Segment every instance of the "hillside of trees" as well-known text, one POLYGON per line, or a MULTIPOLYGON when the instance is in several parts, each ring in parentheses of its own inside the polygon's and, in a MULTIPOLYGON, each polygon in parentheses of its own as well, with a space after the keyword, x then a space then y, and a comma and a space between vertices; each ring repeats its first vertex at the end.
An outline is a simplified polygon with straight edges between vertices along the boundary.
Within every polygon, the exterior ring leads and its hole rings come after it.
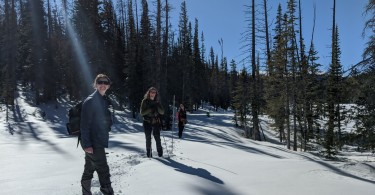
POLYGON ((35 98, 31 101, 36 105, 55 101, 62 96, 67 97, 72 101, 77 101, 87 96, 92 90, 92 82, 96 74, 105 73, 112 79, 111 94, 119 102, 121 107, 131 109, 134 118, 139 110, 141 100, 147 88, 154 86, 159 89, 164 107, 171 105, 174 97, 177 103, 185 103, 191 111, 198 109, 205 101, 215 108, 230 109, 234 111, 234 125, 244 129, 244 135, 255 140, 261 140, 259 115, 270 115, 274 121, 274 127, 278 131, 280 142, 286 143, 289 149, 311 150, 309 144, 313 140, 324 146, 324 154, 328 157, 332 157, 346 144, 357 146, 359 150, 375 150, 375 144, 375 41, 375 2, 370 0, 364 12, 371 16, 364 26, 371 34, 363 54, 363 60, 344 72, 340 59, 340 28, 335 22, 335 12, 336 0, 332 0, 332 25, 331 60, 329 72, 320 72, 319 55, 314 48, 314 40, 306 44, 302 35, 301 0, 288 0, 287 10, 282 10, 280 5, 277 10, 274 29, 269 29, 269 15, 266 0, 252 0, 247 8, 250 20, 242 21, 250 27, 244 35, 247 42, 245 50, 248 54, 244 61, 246 66, 238 71, 237 62, 214 52, 213 48, 205 45, 204 32, 199 30, 199 19, 189 19, 185 0, 180 6, 178 24, 171 24, 170 13, 171 8, 168 0, 1 0, 0 5, 0 85, 2 89, 0 103, 11 109, 15 106, 14 95, 18 84, 35 92, 35 98), (351 116, 356 122, 356 133, 342 133, 343 120, 351 116), (356 115, 350 115, 341 108, 346 104, 353 104, 356 115), (316 121, 324 116, 328 123, 322 126, 316 121), (265 48, 264 55, 256 53, 257 48, 265 48))

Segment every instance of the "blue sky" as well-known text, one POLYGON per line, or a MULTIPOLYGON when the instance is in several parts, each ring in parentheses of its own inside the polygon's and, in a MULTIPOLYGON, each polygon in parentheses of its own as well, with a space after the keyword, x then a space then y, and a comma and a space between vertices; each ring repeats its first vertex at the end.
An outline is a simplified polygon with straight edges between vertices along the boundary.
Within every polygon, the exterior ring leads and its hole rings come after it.
MULTIPOLYGON (((239 67, 243 67, 241 62, 245 57, 241 48, 245 43, 241 43, 241 33, 244 33, 246 29, 245 14, 245 5, 250 5, 251 0, 186 0, 187 8, 189 19, 194 26, 194 19, 197 18, 199 22, 199 31, 204 32, 205 40, 205 45, 207 50, 212 46, 217 54, 221 57, 221 49, 218 40, 222 38, 224 43, 224 56, 226 56, 229 62, 233 59, 237 62, 239 67)), ((365 6, 369 0, 338 0, 336 3, 336 22, 339 28, 340 38, 340 44, 342 52, 341 61, 345 70, 351 66, 361 61, 363 52, 367 38, 362 38, 362 33, 366 19, 363 14, 365 6)), ((313 5, 316 4, 317 14, 314 38, 314 43, 320 58, 318 62, 322 64, 322 71, 327 70, 330 62, 330 54, 332 15, 333 0, 302 0, 302 21, 304 26, 303 33, 306 46, 309 46, 312 31, 313 17, 313 5)), ((287 0, 269 0, 269 7, 271 16, 268 21, 274 22, 278 4, 280 3, 284 13, 286 10, 287 0)), ((180 7, 182 0, 170 0, 169 2, 174 8, 171 14, 173 28, 177 29, 180 7)))

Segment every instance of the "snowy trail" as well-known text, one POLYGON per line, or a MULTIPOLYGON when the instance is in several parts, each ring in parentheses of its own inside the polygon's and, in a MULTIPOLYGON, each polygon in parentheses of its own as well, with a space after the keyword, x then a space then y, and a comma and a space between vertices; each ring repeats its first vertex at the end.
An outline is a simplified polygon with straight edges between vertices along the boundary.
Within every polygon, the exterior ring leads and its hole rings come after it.
MULTIPOLYGON (((333 172, 335 178, 343 182, 341 185, 345 186, 346 179, 364 182, 360 185, 371 186, 375 183, 372 176, 370 179, 362 178, 339 169, 321 160, 317 157, 304 153, 295 152, 288 150, 281 145, 276 145, 264 142, 255 142, 241 138, 231 125, 226 124, 214 125, 216 121, 203 122, 202 115, 191 115, 190 123, 186 127, 182 140, 174 138, 173 153, 170 158, 163 159, 157 158, 150 160, 141 155, 134 156, 136 163, 129 164, 130 174, 124 178, 120 174, 117 182, 120 189, 126 189, 134 194, 172 194, 176 193, 183 194, 292 194, 292 187, 284 193, 280 193, 277 189, 268 189, 266 184, 271 183, 278 187, 290 185, 289 174, 308 175, 303 179, 291 186, 299 185, 303 186, 305 182, 316 182, 314 178, 319 177, 322 181, 316 183, 326 186, 333 172), (252 182, 263 187, 248 187, 252 182), (273 175, 279 175, 282 179, 275 179, 273 175), (139 183, 145 184, 138 190, 139 183), (306 170, 305 166, 314 167, 306 170), (268 174, 263 175, 263 171, 268 174), (252 171, 243 171, 248 169, 252 171)), ((169 131, 162 131, 162 143, 164 137, 168 146, 168 150, 171 152, 172 139, 169 131)), ((324 194, 334 193, 335 188, 319 190, 324 194)), ((230 120, 228 116, 221 116, 220 121, 230 120)), ((316 194, 318 189, 311 188, 311 194, 316 194)), ((132 143, 139 146, 142 152, 143 143, 132 143)), ((347 192, 352 193, 349 187, 347 192)), ((307 190, 312 186, 306 186, 307 190)))
MULTIPOLYGON (((130 113, 116 112, 116 122, 110 134, 110 146, 108 150, 108 158, 115 194, 146 195, 172 194, 187 195, 230 195, 287 194, 327 195, 334 194, 350 195, 355 194, 372 195, 375 190, 375 157, 357 156, 361 161, 336 162, 326 161, 308 153, 287 150, 285 146, 266 142, 258 142, 242 138, 231 123, 232 113, 213 113, 208 118, 202 110, 193 114, 189 113, 189 121, 184 132, 183 139, 177 139, 177 132, 174 130, 173 145, 171 131, 162 131, 161 136, 165 158, 145 158, 145 140, 141 122, 128 117, 130 113)), ((47 106, 42 110, 48 110, 45 120, 33 112, 37 109, 19 100, 19 114, 13 116, 22 116, 22 120, 14 120, 7 123, 2 115, 0 119, 0 186, 2 194, 59 195, 71 195, 80 194, 80 178, 83 170, 84 154, 80 148, 76 148, 77 141, 75 137, 66 137, 64 113, 67 109, 61 108, 54 110, 47 106)), ((94 175, 92 187, 93 194, 100 195, 98 177, 94 175)), ((153 156, 157 156, 155 150, 153 156)))

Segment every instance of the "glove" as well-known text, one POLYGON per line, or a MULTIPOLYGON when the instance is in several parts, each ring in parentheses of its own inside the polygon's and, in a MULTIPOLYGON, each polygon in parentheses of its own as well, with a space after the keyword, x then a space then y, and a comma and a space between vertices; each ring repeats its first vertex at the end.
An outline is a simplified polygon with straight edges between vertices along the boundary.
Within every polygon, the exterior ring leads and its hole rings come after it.
POLYGON ((154 111, 156 108, 156 103, 154 101, 150 101, 148 106, 149 106, 150 109, 154 111))

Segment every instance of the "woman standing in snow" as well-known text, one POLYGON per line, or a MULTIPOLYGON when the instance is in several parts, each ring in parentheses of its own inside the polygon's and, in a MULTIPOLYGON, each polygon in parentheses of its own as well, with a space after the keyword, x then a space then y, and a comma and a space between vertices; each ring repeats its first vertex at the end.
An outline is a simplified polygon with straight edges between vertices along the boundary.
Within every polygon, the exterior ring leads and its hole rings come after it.
POLYGON ((114 192, 111 186, 109 165, 108 165, 105 150, 108 146, 109 137, 109 133, 112 123, 110 111, 108 109, 109 101, 105 93, 110 87, 110 81, 109 77, 103 74, 100 74, 95 77, 94 84, 95 92, 87 97, 84 101, 82 106, 80 126, 81 134, 81 145, 85 153, 85 160, 84 171, 81 179, 82 191, 83 195, 90 195, 92 194, 90 190, 91 186, 91 181, 93 177, 93 173, 96 171, 98 175, 100 186, 100 191, 105 195, 113 195, 114 192))
POLYGON ((180 139, 182 137, 182 133, 184 129, 184 127, 187 122, 187 117, 185 108, 183 104, 180 104, 179 110, 178 110, 177 114, 177 118, 179 130, 178 135, 180 139))
POLYGON ((156 144, 157 151, 159 157, 163 156, 163 149, 161 145, 160 134, 161 125, 161 121, 160 117, 164 114, 164 109, 162 105, 160 104, 157 89, 154 87, 152 87, 147 90, 141 103, 140 113, 143 117, 143 125, 145 134, 146 142, 146 149, 147 157, 152 157, 151 142, 151 134, 153 134, 156 144))

